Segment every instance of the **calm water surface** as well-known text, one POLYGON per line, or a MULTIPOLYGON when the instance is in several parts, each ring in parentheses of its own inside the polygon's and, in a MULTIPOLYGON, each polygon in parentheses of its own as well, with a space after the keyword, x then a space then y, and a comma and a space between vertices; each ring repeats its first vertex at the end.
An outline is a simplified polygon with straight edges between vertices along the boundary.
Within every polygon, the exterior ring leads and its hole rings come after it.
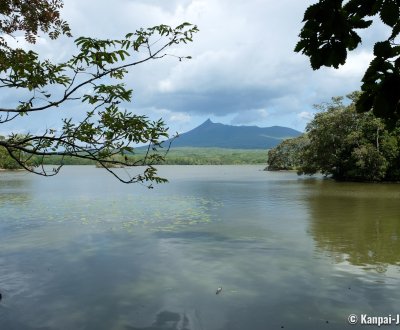
POLYGON ((41 329, 145 330, 328 329, 359 328, 347 324, 347 315, 365 313, 375 317, 400 314, 400 185, 337 183, 319 178, 302 178, 293 173, 274 173, 262 171, 262 166, 163 166, 159 172, 171 181, 152 190, 138 185, 123 185, 100 169, 79 167, 66 167, 55 178, 44 178, 24 173, 0 173, 0 288, 3 298, 0 302, 0 329, 8 330, 41 329), (214 294, 218 286, 224 289, 219 295, 214 294))

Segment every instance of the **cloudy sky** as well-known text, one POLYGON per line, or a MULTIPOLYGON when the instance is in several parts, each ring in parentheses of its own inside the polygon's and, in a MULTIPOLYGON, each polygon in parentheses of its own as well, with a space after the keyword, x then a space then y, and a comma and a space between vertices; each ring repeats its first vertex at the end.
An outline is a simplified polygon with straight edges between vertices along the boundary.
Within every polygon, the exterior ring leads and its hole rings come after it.
MULTIPOLYGON (((314 111, 312 105, 330 100, 332 96, 344 95, 359 88, 362 75, 372 58, 372 44, 388 35, 388 31, 377 21, 373 29, 359 32, 363 38, 363 45, 349 57, 346 65, 338 70, 328 68, 314 71, 310 68, 308 57, 293 52, 298 36, 304 11, 311 4, 317 2, 310 0, 246 0, 112 0, 66 0, 62 15, 69 22, 74 36, 92 36, 102 38, 118 38, 141 27, 147 27, 163 23, 175 26, 185 21, 196 24, 201 31, 195 35, 193 43, 172 50, 176 55, 190 55, 193 59, 180 62, 175 58, 166 58, 139 66, 130 72, 126 82, 134 91, 134 102, 125 106, 130 110, 140 114, 145 114, 154 119, 162 117, 171 129, 171 133, 188 131, 209 118, 213 121, 227 124, 268 126, 279 125, 303 130, 314 111)), ((34 131, 46 127, 60 127, 59 118, 72 114, 78 117, 83 112, 79 105, 71 105, 68 109, 32 116, 0 126, 0 133, 6 134, 12 131, 34 131)), ((64 60, 76 51, 72 39, 61 38, 55 41, 40 39, 34 48, 44 56, 56 60, 64 60)), ((21 95, 16 92, 1 92, 0 99, 1 104, 14 107, 21 95)), ((23 38, 16 38, 20 45, 24 44, 23 38)))

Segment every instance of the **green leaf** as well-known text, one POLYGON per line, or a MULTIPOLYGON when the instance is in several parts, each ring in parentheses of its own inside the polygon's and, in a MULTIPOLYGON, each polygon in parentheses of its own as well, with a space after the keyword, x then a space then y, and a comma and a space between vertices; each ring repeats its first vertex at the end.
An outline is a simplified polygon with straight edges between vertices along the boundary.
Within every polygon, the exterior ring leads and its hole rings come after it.
POLYGON ((363 29, 367 28, 371 25, 373 21, 371 20, 364 20, 359 17, 359 16, 355 16, 351 18, 350 21, 352 28, 357 29, 363 29))
POLYGON ((376 15, 381 7, 382 0, 350 0, 344 5, 344 9, 349 13, 358 15, 362 17, 368 16, 372 16, 376 15))
POLYGON ((388 58, 392 57, 392 53, 393 54, 391 45, 389 41, 385 41, 381 42, 377 42, 374 46, 374 55, 378 57, 384 58, 388 58))
POLYGON ((323 58, 318 51, 310 56, 310 62, 313 70, 316 70, 320 68, 323 64, 323 58))
POLYGON ((350 35, 348 40, 347 43, 347 47, 349 50, 353 50, 357 48, 357 47, 361 42, 362 41, 360 36, 355 32, 354 31, 350 31, 350 35))
POLYGON ((363 93, 357 101, 356 104, 356 111, 360 113, 367 112, 371 110, 373 105, 374 98, 372 94, 370 93, 365 93, 367 92, 363 93))
POLYGON ((383 4, 380 14, 380 17, 383 22, 388 25, 392 27, 398 22, 400 13, 399 10, 399 6, 395 1, 391 0, 386 0, 383 4))
POLYGON ((303 50, 306 46, 307 44, 305 40, 300 40, 296 45, 294 50, 295 52, 299 52, 303 50))
POLYGON ((307 8, 304 14, 303 22, 308 21, 306 20, 311 20, 318 16, 320 12, 320 7, 321 7, 320 3, 319 3, 311 5, 307 8))
POLYGON ((332 45, 332 49, 329 56, 330 58, 330 66, 331 64, 334 68, 338 68, 340 64, 341 65, 345 64, 347 56, 347 53, 346 48, 343 43, 341 43, 337 42, 332 45))

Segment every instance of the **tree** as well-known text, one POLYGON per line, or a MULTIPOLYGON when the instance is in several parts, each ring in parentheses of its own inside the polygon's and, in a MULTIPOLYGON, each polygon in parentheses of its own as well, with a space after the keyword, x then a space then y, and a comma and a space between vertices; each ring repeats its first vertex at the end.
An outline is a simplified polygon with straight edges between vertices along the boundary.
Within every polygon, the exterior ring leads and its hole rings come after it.
POLYGON ((399 121, 395 128, 388 128, 380 118, 375 117, 372 112, 356 113, 355 106, 360 93, 354 93, 348 96, 353 102, 348 106, 344 105, 341 97, 332 99, 331 103, 319 105, 320 111, 306 127, 309 143, 305 145, 301 152, 301 161, 298 167, 299 174, 312 174, 319 172, 325 175, 329 175, 338 180, 375 181, 400 181, 400 126, 399 121))
MULTIPOLYGON (((18 169, 22 167, 14 160, 14 159, 10 157, 5 148, 1 147, 0 148, 0 168, 3 169, 18 169)), ((4 136, 0 136, 0 141, 4 141, 5 139, 5 137, 4 136)))
POLYGON ((273 148, 268 151, 268 164, 267 169, 272 171, 283 170, 295 170, 300 166, 301 162, 301 158, 302 152, 305 147, 309 142, 307 135, 308 134, 304 134, 298 137, 284 140, 277 147, 273 148))
POLYGON ((5 0, 0 3, 0 12, 3 16, 0 22, 0 89, 18 89, 29 95, 25 100, 16 100, 14 107, 0 107, 0 124, 13 121, 38 111, 55 111, 61 107, 67 107, 74 102, 80 101, 85 109, 85 119, 75 122, 72 117, 63 119, 61 129, 46 129, 43 134, 12 134, 0 142, 0 146, 5 148, 10 156, 22 167, 37 174, 48 176, 57 174, 62 167, 64 156, 95 161, 124 183, 141 182, 165 182, 166 180, 157 176, 156 169, 151 165, 163 159, 163 154, 156 152, 162 147, 160 143, 168 138, 168 129, 162 120, 151 121, 145 116, 136 115, 126 110, 121 110, 121 103, 132 102, 132 91, 122 81, 129 70, 145 62, 172 55, 180 61, 191 57, 178 56, 166 53, 173 46, 192 41, 193 36, 198 30, 196 26, 186 22, 174 28, 166 25, 159 25, 129 33, 122 39, 104 40, 87 37, 80 37, 74 40, 79 52, 63 63, 52 63, 31 50, 9 47, 6 36, 12 36, 19 31, 24 31, 27 42, 34 43, 40 30, 54 40, 61 35, 71 36, 71 32, 67 23, 60 19, 61 0, 5 0), (112 168, 116 165, 130 167, 141 165, 147 166, 143 173, 125 179, 112 168), (148 144, 148 152, 139 160, 131 160, 129 155, 134 153, 134 149, 137 144, 148 144), (55 155, 61 160, 51 172, 42 166, 46 158, 55 155), (33 161, 39 166, 33 168, 27 164, 33 161))
POLYGON ((394 125, 400 117, 400 46, 398 42, 398 38, 400 31, 400 0, 347 0, 344 5, 342 0, 322 0, 306 9, 304 16, 304 25, 299 35, 300 39, 295 48, 295 52, 301 52, 310 58, 311 66, 315 70, 325 66, 337 68, 345 63, 347 58, 347 52, 356 49, 362 40, 355 30, 369 28, 372 23, 371 17, 378 15, 384 24, 390 27, 392 31, 388 39, 376 43, 373 50, 374 57, 363 77, 361 89, 363 93, 357 101, 355 106, 358 112, 367 112, 372 109, 376 116, 385 119, 394 125))

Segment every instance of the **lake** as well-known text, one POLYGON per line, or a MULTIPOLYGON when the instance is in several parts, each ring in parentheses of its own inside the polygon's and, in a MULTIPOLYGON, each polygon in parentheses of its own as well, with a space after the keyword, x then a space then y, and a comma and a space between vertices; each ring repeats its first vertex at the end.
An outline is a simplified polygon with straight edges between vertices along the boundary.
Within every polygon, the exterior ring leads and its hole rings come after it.
POLYGON ((192 330, 327 329, 359 328, 348 323, 348 315, 393 316, 400 312, 400 184, 337 183, 323 178, 299 177, 293 172, 264 172, 262 166, 160 166, 160 174, 171 182, 148 189, 140 185, 124 185, 102 170, 87 166, 66 166, 57 177, 45 178, 22 172, 0 172, 0 329, 9 330, 89 329, 98 330, 192 330), (223 288, 217 296, 217 287, 223 288))

